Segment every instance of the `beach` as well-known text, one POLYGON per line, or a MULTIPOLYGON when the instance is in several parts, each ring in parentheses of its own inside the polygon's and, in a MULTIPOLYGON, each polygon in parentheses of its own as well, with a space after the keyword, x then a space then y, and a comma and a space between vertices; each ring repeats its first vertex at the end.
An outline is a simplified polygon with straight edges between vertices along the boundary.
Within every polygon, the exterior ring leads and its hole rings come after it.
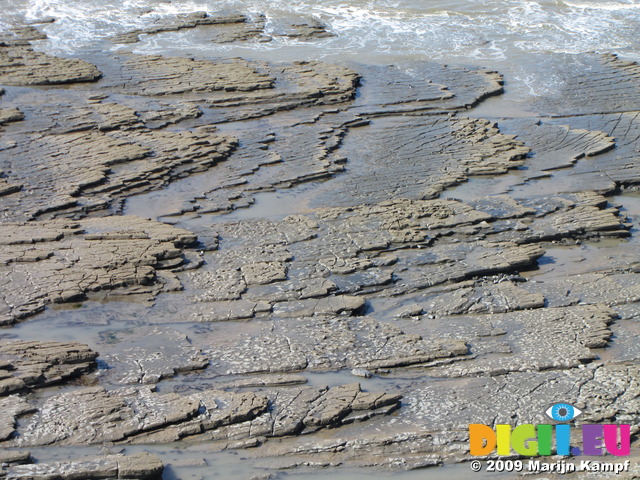
POLYGON ((637 478, 640 352, 637 342, 639 310, 640 128, 639 3, 578 1, 434 2, 266 3, 236 2, 90 2, 23 0, 9 4, 0 18, 0 278, 0 479, 198 479, 521 478, 592 478, 599 468, 610 468, 617 478, 637 478), (478 457, 470 451, 470 425, 536 426, 541 447, 534 459, 514 441, 478 457), (631 452, 594 458, 586 435, 597 425, 618 425, 622 453, 627 425, 631 452), (555 457, 543 452, 540 424, 566 433, 573 450, 564 454, 560 433, 554 434, 555 457), (576 408, 575 420, 556 419, 549 413, 553 404, 576 408))

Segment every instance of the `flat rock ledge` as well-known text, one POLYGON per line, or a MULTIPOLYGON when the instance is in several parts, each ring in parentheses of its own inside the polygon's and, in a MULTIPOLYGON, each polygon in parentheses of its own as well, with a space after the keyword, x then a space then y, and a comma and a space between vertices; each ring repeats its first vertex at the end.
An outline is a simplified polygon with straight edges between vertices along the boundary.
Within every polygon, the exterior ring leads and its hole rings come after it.
POLYGON ((156 456, 144 452, 130 455, 109 455, 46 463, 11 466, 5 469, 0 469, 0 477, 9 480, 60 480, 81 479, 85 480, 102 479, 153 480, 161 480, 164 467, 162 461, 156 456))
POLYGON ((172 275, 171 270, 182 268, 189 262, 188 255, 198 264, 192 253, 187 254, 184 248, 197 242, 195 234, 162 223, 131 216, 86 219, 78 222, 59 220, 37 222, 0 224, 0 285, 5 293, 0 306, 0 325, 9 325, 43 310, 47 304, 82 300, 88 292, 119 288, 124 293, 157 293, 163 285, 173 284, 175 289, 180 289, 180 282, 172 275))
POLYGON ((86 345, 74 342, 64 343, 60 342, 12 341, 2 341, 0 345, 0 397, 28 388, 43 387, 59 383, 71 378, 77 377, 95 368, 95 363, 98 353, 91 350, 86 345))
POLYGON ((363 392, 358 383, 330 387, 294 387, 284 390, 276 389, 258 393, 250 392, 236 393, 217 390, 208 390, 188 395, 180 395, 175 393, 161 394, 144 387, 128 387, 108 391, 101 387, 91 387, 69 391, 45 398, 34 415, 24 418, 13 438, 0 445, 10 447, 57 445, 98 445, 107 442, 126 444, 168 443, 182 439, 198 442, 208 440, 219 441, 219 448, 242 448, 259 444, 269 438, 313 432, 323 428, 335 428, 349 423, 365 421, 379 415, 387 415, 400 407, 401 396, 383 393, 363 392))
MULTIPOLYGON (((140 35, 150 35, 203 27, 203 34, 207 35, 212 43, 227 43, 253 41, 268 42, 272 40, 272 36, 265 33, 266 16, 262 14, 247 15, 239 13, 221 14, 213 14, 203 11, 198 11, 187 14, 171 15, 155 18, 152 26, 138 29, 115 35, 112 39, 113 43, 124 44, 130 44, 140 41, 140 35)), ((326 26, 316 18, 309 16, 295 16, 284 19, 270 19, 273 36, 286 37, 302 41, 310 41, 334 36, 332 32, 327 31, 326 26)))
POLYGON ((100 79, 102 74, 95 66, 85 61, 77 59, 66 59, 50 55, 34 50, 28 45, 16 45, 0 41, 0 84, 14 86, 51 85, 79 82, 91 82, 100 79))

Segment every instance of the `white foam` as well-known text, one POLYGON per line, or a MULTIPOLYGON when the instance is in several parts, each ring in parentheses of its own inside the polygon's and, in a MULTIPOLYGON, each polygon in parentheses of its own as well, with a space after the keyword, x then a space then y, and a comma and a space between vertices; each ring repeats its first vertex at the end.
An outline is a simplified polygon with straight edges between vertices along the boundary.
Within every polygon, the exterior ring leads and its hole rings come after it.
MULTIPOLYGON (((273 27, 272 20, 289 15, 313 16, 323 21, 336 36, 310 43, 279 37, 268 43, 252 42, 230 45, 203 44, 197 35, 185 32, 148 36, 132 47, 139 53, 159 52, 171 50, 172 54, 199 52, 204 56, 243 54, 255 57, 263 54, 273 58, 354 58, 364 62, 382 61, 394 56, 449 61, 475 62, 491 66, 501 60, 515 59, 542 52, 573 53, 592 51, 609 51, 627 54, 640 51, 640 1, 550 0, 436 0, 417 2, 406 0, 325 0, 318 2, 310 0, 272 0, 268 2, 253 0, 189 0, 169 2, 142 0, 14 0, 24 4, 25 14, 29 20, 53 15, 58 21, 43 28, 51 39, 40 47, 55 52, 66 52, 97 44, 101 39, 135 28, 145 27, 166 16, 197 11, 237 11, 250 14, 263 13, 267 16, 267 34, 273 27)), ((104 44, 101 48, 133 48, 104 44)))
POLYGON ((616 11, 640 10, 640 3, 634 1, 624 2, 609 1, 607 2, 579 1, 564 1, 563 3, 568 6, 580 9, 589 10, 602 10, 615 12, 616 11))

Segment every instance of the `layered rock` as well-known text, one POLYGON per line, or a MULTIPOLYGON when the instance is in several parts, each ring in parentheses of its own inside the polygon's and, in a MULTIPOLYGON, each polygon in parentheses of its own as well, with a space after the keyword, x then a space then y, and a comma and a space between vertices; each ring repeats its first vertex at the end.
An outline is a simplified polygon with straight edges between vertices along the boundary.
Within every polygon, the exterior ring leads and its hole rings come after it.
POLYGON ((152 26, 127 32, 114 36, 112 40, 116 43, 125 44, 138 42, 140 35, 148 35, 194 28, 200 26, 216 26, 216 33, 220 30, 231 30, 234 34, 233 39, 228 39, 231 41, 250 38, 259 35, 263 28, 255 28, 252 36, 248 31, 247 25, 253 22, 245 15, 238 14, 222 15, 211 15, 203 11, 199 11, 186 14, 162 18, 152 26), (245 34, 241 36, 241 32, 245 34))
POLYGON ((360 368, 375 369, 428 363, 433 360, 453 357, 461 359, 469 352, 464 338, 443 338, 439 335, 426 335, 408 334, 391 324, 379 322, 368 317, 313 317, 280 321, 272 325, 267 324, 251 334, 228 334, 218 341, 214 336, 201 338, 197 341, 204 345, 210 342, 209 353, 212 372, 225 375, 287 372, 305 370, 315 371, 360 368))
POLYGON ((364 393, 357 384, 334 387, 291 389, 282 395, 275 392, 269 397, 252 393, 234 393, 211 390, 184 396, 176 394, 158 394, 142 388, 132 388, 107 391, 100 387, 87 388, 50 397, 38 408, 37 413, 25 422, 13 444, 23 446, 54 445, 89 445, 107 442, 126 443, 164 443, 190 437, 192 441, 213 440, 226 440, 222 447, 241 447, 242 443, 232 444, 244 439, 297 434, 306 428, 310 431, 338 426, 356 421, 364 421, 377 415, 387 414, 397 408, 400 397, 395 395, 364 393))
POLYGON ((76 377, 95 369, 95 360, 99 354, 82 344, 76 343, 44 342, 4 341, 0 345, 0 395, 6 395, 10 393, 28 388, 44 387, 62 382, 68 379, 76 377))
POLYGON ((157 292, 161 285, 172 280, 171 273, 164 282, 159 271, 179 268, 187 262, 183 248, 194 243, 197 238, 189 232, 148 220, 125 216, 82 220, 80 223, 62 220, 14 224, 8 223, 0 226, 0 236, 4 295, 2 307, 2 324, 7 325, 41 311, 47 304, 74 301, 82 298, 91 291, 108 290, 125 287, 131 292, 157 292))
POLYGON ((46 215, 70 215, 108 209, 127 196, 159 188, 175 179, 205 170, 225 160, 236 144, 235 139, 214 134, 206 129, 179 132, 155 131, 144 129, 122 131, 112 130, 125 122, 118 105, 106 104, 97 107, 98 112, 104 111, 103 122, 110 124, 109 132, 83 129, 76 131, 44 135, 40 133, 25 135, 17 145, 7 151, 6 161, 10 166, 6 171, 7 181, 22 184, 22 189, 3 197, 1 207, 6 219, 30 219, 46 215))
POLYGON ((61 478, 82 478, 88 480, 109 478, 114 479, 141 480, 156 480, 161 478, 164 467, 159 457, 146 453, 138 453, 130 455, 107 455, 96 457, 80 458, 64 461, 13 466, 6 469, 6 479, 28 479, 53 480, 61 478))
POLYGON ((570 68, 561 70, 560 74, 565 85, 561 92, 557 96, 541 99, 538 103, 539 109, 546 113, 569 115, 576 115, 598 113, 625 112, 634 112, 639 110, 640 102, 638 87, 640 80, 640 66, 635 62, 625 61, 612 54, 592 54, 582 56, 576 59, 581 65, 577 68, 575 64, 570 68))
POLYGON ((69 59, 57 57, 38 51, 33 50, 29 45, 5 43, 0 44, 0 84, 20 86, 65 84, 79 82, 92 82, 101 78, 102 74, 94 65, 79 59, 69 59))
POLYGON ((539 242, 561 240, 566 238, 628 235, 616 209, 608 208, 602 196, 584 193, 516 201, 505 197, 493 197, 474 201, 472 206, 456 200, 397 200, 362 206, 318 210, 310 216, 291 216, 279 221, 260 220, 217 224, 215 234, 221 237, 217 251, 209 253, 206 268, 189 273, 185 281, 198 303, 186 307, 192 314, 183 321, 218 321, 258 317, 289 318, 345 312, 358 315, 365 307, 364 297, 375 295, 385 297, 406 295, 419 305, 418 314, 425 312, 443 314, 521 309, 544 306, 544 297, 515 284, 497 280, 475 281, 476 277, 507 274, 534 267, 544 251, 539 242))
POLYGON ((148 383, 156 383, 165 378, 173 377, 175 374, 203 370, 208 364, 208 359, 197 349, 192 346, 186 336, 176 331, 157 327, 142 327, 133 330, 115 333, 105 332, 105 345, 101 349, 101 359, 106 365, 107 369, 101 372, 101 381, 125 384, 148 383))

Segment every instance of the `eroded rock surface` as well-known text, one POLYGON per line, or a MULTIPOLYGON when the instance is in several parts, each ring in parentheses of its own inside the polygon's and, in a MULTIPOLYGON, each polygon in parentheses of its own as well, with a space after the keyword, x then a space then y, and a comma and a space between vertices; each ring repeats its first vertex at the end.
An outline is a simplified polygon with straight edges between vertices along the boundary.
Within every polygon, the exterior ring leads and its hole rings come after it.
POLYGON ((6 395, 10 393, 28 388, 43 387, 62 382, 68 379, 79 376, 94 369, 98 354, 90 349, 85 345, 77 343, 4 341, 0 343, 0 395, 6 395))
POLYGON ((541 307, 546 302, 541 294, 513 283, 472 280, 477 277, 512 273, 534 267, 544 251, 539 242, 600 235, 625 236, 627 232, 616 209, 608 207, 603 197, 592 193, 582 193, 515 201, 505 197, 481 198, 470 205, 454 200, 394 200, 371 205, 316 210, 313 215, 290 216, 280 221, 260 220, 216 224, 215 235, 219 237, 218 250, 207 254, 207 267, 188 274, 185 280, 197 303, 187 307, 191 314, 183 321, 220 321, 258 317, 289 318, 342 313, 360 314, 368 296, 394 297, 407 294, 419 307, 419 313, 457 314, 468 312, 492 312, 541 307))
POLYGON ((540 109, 555 114, 576 115, 594 113, 629 112, 640 110, 640 98, 638 87, 640 80, 640 67, 637 63, 623 60, 612 54, 592 54, 579 57, 583 68, 573 67, 562 72, 566 85, 561 94, 556 97, 542 99, 539 103, 540 109))
POLYGON ((1 42, 0 47, 0 84, 5 85, 27 86, 32 85, 47 85, 64 84, 76 82, 90 82, 98 80, 103 74, 93 65, 80 59, 69 59, 57 57, 35 50, 28 45, 22 44, 19 40, 16 44, 1 42))
POLYGON ((129 443, 165 443, 189 437, 194 441, 227 439, 236 441, 257 436, 280 436, 298 433, 306 428, 310 431, 338 426, 358 420, 363 421, 380 414, 387 414, 396 409, 401 396, 361 392, 358 383, 335 387, 290 389, 283 393, 275 390, 270 397, 250 392, 236 393, 211 390, 184 396, 176 394, 158 394, 143 388, 132 388, 108 391, 100 387, 87 388, 53 396, 45 400, 33 417, 25 421, 14 444, 25 446, 50 445, 88 445, 106 442, 129 443))
MULTIPOLYGON (((122 115, 123 108, 115 103, 96 106, 99 121, 107 131, 89 130, 91 123, 80 130, 46 135, 41 133, 27 134, 4 154, 6 182, 21 184, 22 188, 2 198, 1 207, 5 220, 28 220, 46 215, 70 215, 108 209, 127 196, 160 188, 174 179, 205 170, 225 160, 236 144, 235 139, 215 134, 205 129, 179 132, 153 131, 145 128, 133 130, 114 130, 127 121, 122 115)), ((135 112, 125 108, 126 114, 135 118, 135 112)))
MULTIPOLYGON (((220 15, 211 15, 203 11, 196 12, 158 19, 153 26, 124 33, 117 35, 113 38, 113 42, 122 44, 133 43, 140 41, 140 35, 148 35, 194 28, 200 26, 215 26, 215 32, 228 30, 234 33, 234 37, 231 41, 243 38, 239 32, 243 32, 249 37, 246 25, 253 22, 245 15, 240 14, 220 15)), ((262 29, 253 29, 256 30, 255 35, 261 33, 262 29)))
MULTIPOLYGON (((7 85, 1 110, 0 211, 1 324, 13 324, 56 302, 80 301, 90 292, 113 290, 123 294, 174 292, 136 310, 135 318, 106 313, 95 342, 102 357, 91 387, 28 391, 92 371, 97 353, 78 343, 2 341, 0 352, 0 442, 7 447, 180 443, 215 450, 257 447, 245 454, 277 468, 337 465, 418 468, 468 459, 468 423, 542 423, 550 399, 569 401, 585 411, 584 421, 638 423, 637 347, 638 253, 630 215, 607 196, 638 184, 637 65, 610 56, 584 55, 583 68, 565 72, 568 90, 535 106, 547 116, 501 119, 498 124, 462 113, 503 90, 503 77, 493 70, 426 63, 410 66, 331 65, 317 61, 277 64, 236 59, 189 58, 105 53, 106 76, 96 87, 31 89, 13 87, 97 80, 101 72, 82 60, 53 58, 28 46, 43 35, 29 25, 4 37, 0 52, 0 84, 7 85), (488 191, 463 200, 448 199, 451 187, 482 178, 488 191), (127 209, 177 223, 187 230, 121 213, 127 209), (606 246, 631 236, 623 251, 607 257, 606 246), (565 248, 577 265, 566 269, 556 258, 565 248), (505 188, 495 192, 489 181, 506 173, 505 188), (248 206, 231 221, 212 218, 248 206), (276 196, 292 186, 290 207, 276 196), (138 383, 159 383, 156 390, 138 383), (360 376, 363 385, 347 383, 360 376)), ((195 13, 180 17, 149 18, 153 24, 117 37, 117 42, 137 42, 141 36, 188 29, 210 42, 267 41, 264 15, 195 13)), ((4 477, 152 478, 163 468, 156 459, 103 459, 9 467, 4 477)), ((269 25, 269 34, 312 42, 333 35, 316 17, 294 16, 269 25)), ((22 453, 10 463, 28 460, 22 453)))
POLYGON ((350 140, 357 146, 349 152, 351 158, 365 158, 365 165, 359 173, 337 178, 334 186, 323 199, 323 204, 346 206, 373 203, 388 199, 405 198, 421 199, 434 197, 447 187, 462 182, 472 175, 482 175, 499 174, 522 165, 522 159, 530 150, 512 137, 503 135, 496 126, 487 121, 460 117, 435 116, 430 118, 418 117, 395 117, 374 120, 369 128, 353 131, 350 140), (391 152, 387 147, 391 141, 399 143, 391 152), (347 196, 338 194, 346 191, 351 193, 347 196))
POLYGON ((26 414, 35 412, 36 408, 19 395, 15 394, 0 398, 0 442, 9 439, 14 433, 18 417, 26 414))
MULTIPOLYGON (((382 323, 368 317, 316 317, 307 319, 299 318, 265 325, 258 332, 234 336, 226 334, 223 341, 216 341, 216 334, 212 335, 209 353, 212 371, 224 375, 286 372, 304 370, 337 370, 357 368, 384 368, 426 363, 439 358, 459 357, 468 354, 468 348, 463 338, 446 339, 436 335, 425 337, 415 334, 408 334, 389 323, 382 323)), ((205 345, 207 340, 199 339, 205 345)))
POLYGON ((116 333, 105 332, 103 339, 104 344, 101 360, 107 364, 107 369, 103 374, 103 380, 124 384, 149 383, 156 383, 164 378, 172 377, 177 374, 204 369, 208 364, 208 359, 197 349, 191 346, 189 340, 185 335, 173 330, 158 328, 146 327, 116 333), (114 353, 108 353, 112 348, 114 353))
POLYGON ((82 478, 87 480, 108 478, 113 479, 142 480, 157 480, 161 478, 164 467, 159 457, 144 452, 130 455, 108 455, 47 463, 12 466, 5 471, 7 479, 28 479, 53 480, 61 478, 82 478))
MULTIPOLYGON (((264 14, 256 14, 248 15, 239 13, 223 14, 212 14, 202 11, 186 14, 160 17, 155 19, 152 26, 123 33, 113 37, 113 42, 122 44, 137 43, 140 39, 140 35, 150 35, 200 27, 198 34, 215 43, 227 43, 253 41, 268 42, 272 40, 272 36, 265 33, 266 18, 264 14)), ((321 21, 314 17, 308 16, 293 16, 282 18, 271 18, 270 30, 273 36, 284 37, 305 41, 310 41, 334 36, 321 21)))
POLYGON ((60 220, 14 224, 8 223, 0 225, 0 247, 2 263, 3 295, 1 324, 8 325, 41 311, 47 304, 66 302, 82 299, 87 292, 126 287, 132 293, 148 291, 157 291, 159 286, 172 280, 170 270, 181 267, 186 261, 183 248, 194 243, 197 239, 192 233, 160 223, 129 216, 89 219, 77 222, 60 220), (163 281, 159 270, 168 270, 167 280, 163 281))

